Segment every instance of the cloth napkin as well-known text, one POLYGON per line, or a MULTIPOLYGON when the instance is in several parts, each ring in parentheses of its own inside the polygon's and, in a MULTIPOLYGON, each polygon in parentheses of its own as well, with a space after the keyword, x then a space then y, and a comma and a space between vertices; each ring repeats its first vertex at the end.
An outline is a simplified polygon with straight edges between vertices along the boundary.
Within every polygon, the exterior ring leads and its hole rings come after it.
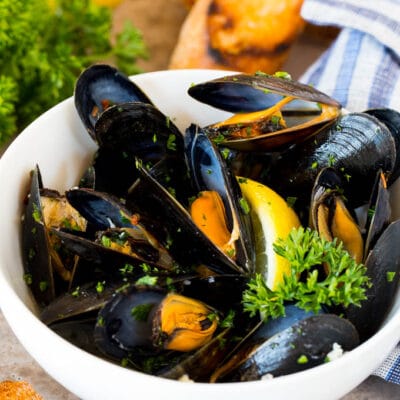
MULTIPOLYGON (((341 28, 340 34, 327 51, 312 65, 308 69, 300 79, 303 82, 311 84, 333 97, 350 111, 362 111, 369 108, 382 107, 388 107, 400 111, 400 0, 305 0, 301 11, 304 19, 313 24, 318 25, 335 26, 341 28)), ((385 361, 374 373, 376 375, 388 381, 400 384, 400 343, 385 361)))

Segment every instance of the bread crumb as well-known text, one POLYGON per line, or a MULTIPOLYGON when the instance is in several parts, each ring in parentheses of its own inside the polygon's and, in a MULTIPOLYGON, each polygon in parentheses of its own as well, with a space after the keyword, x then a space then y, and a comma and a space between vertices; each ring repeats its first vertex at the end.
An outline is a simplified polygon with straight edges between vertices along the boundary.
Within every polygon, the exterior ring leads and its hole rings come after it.
POLYGON ((3 400, 44 400, 39 394, 35 392, 35 391, 29 383, 25 381, 15 381, 8 380, 0 382, 0 399, 3 400))

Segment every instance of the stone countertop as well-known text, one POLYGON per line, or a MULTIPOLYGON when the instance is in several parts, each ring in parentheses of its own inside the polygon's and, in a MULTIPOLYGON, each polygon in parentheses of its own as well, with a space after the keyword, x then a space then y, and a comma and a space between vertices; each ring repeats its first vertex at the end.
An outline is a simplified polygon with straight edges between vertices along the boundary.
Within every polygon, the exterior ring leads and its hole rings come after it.
MULTIPOLYGON (((0 381, 5 380, 23 380, 28 381, 43 398, 45 400, 79 400, 79 399, 50 377, 35 361, 25 350, 19 342, 13 333, 1 312, 0 313, 0 381)), ((389 400, 400 399, 400 385, 396 385, 388 383, 377 377, 371 376, 350 393, 340 400, 389 400)))
MULTIPOLYGON (((149 0, 125 0, 115 11, 115 28, 116 32, 125 18, 131 19, 136 26, 141 29, 150 51, 150 59, 141 63, 142 68, 146 71, 166 69, 168 64, 169 57, 175 43, 181 25, 186 15, 186 11, 183 0, 152 0, 149 8, 149 0)), ((44 400, 78 400, 78 398, 52 379, 30 356, 20 344, 0 311, 0 381, 8 379, 15 380, 25 380, 31 383, 35 389, 43 396, 44 400)), ((400 399, 400 386, 384 382, 379 378, 371 376, 341 400, 385 400, 400 399)), ((293 50, 285 68, 295 78, 299 76, 311 62, 319 56, 326 46, 326 41, 314 41, 309 38, 301 38, 293 50)))

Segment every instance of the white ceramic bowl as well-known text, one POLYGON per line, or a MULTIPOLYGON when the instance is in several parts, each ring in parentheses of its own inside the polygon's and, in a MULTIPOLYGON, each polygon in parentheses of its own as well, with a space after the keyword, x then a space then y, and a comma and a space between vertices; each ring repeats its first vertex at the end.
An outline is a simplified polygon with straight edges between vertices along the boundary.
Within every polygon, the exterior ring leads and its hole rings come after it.
MULTIPOLYGON (((338 399, 360 383, 377 368, 400 339, 400 299, 398 295, 393 308, 379 332, 366 342, 337 360, 306 371, 265 381, 242 383, 215 384, 184 383, 150 376, 123 368, 93 356, 75 347, 54 333, 38 320, 35 304, 23 280, 20 239, 20 219, 23 198, 26 193, 30 170, 39 163, 45 186, 63 191, 74 185, 95 151, 95 146, 81 124, 70 98, 46 112, 17 137, 0 160, 0 303, 3 313, 19 340, 27 350, 50 375, 76 395, 85 400, 120 400, 136 398, 140 395, 149 400, 181 400, 260 399, 265 398, 272 399, 321 400, 338 399)), ((155 72, 136 76, 132 79, 137 82, 164 113, 174 119, 179 128, 183 130, 193 121, 201 125, 222 119, 223 114, 190 98, 185 92, 192 83, 203 81, 225 74, 220 71, 185 70, 155 72)), ((398 195, 395 203, 400 204, 398 195)), ((400 192, 397 186, 396 195, 400 192)), ((396 215, 400 214, 397 208, 396 215)))

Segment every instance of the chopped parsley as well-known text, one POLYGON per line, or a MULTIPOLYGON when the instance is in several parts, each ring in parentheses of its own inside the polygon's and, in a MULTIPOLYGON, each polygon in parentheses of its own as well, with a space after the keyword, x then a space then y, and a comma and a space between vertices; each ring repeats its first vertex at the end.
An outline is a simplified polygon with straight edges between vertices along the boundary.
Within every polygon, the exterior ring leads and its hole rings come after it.
POLYGON ((309 361, 307 356, 303 354, 304 355, 302 355, 297 359, 297 363, 300 364, 305 364, 309 362, 307 361, 309 361))
POLYGON ((41 221, 41 213, 39 208, 37 204, 34 203, 33 205, 33 209, 32 216, 35 221, 36 222, 40 223, 41 221))
POLYGON ((396 273, 395 271, 388 271, 386 274, 386 278, 388 282, 392 282, 394 280, 396 273))
POLYGON ((275 72, 273 76, 277 77, 278 78, 289 80, 293 79, 292 78, 290 74, 288 72, 284 71, 278 71, 276 72, 275 72))
POLYGON ((241 197, 239 200, 239 202, 240 206, 245 214, 248 214, 250 211, 250 207, 248 203, 245 198, 241 197))
POLYGON ((31 285, 33 280, 32 276, 33 275, 29 273, 25 273, 23 277, 24 280, 27 285, 31 285))
POLYGON ((101 281, 97 282, 96 287, 96 291, 99 295, 100 294, 104 291, 105 285, 105 281, 103 281, 99 282, 101 281))
POLYGON ((148 303, 146 304, 141 304, 136 306, 131 309, 131 314, 134 319, 138 321, 145 322, 147 319, 150 312, 154 306, 154 304, 152 303, 148 303))
POLYGON ((293 208, 297 200, 297 197, 289 196, 286 198, 286 202, 290 208, 293 208))
POLYGON ((39 284, 39 289, 41 292, 45 292, 48 288, 49 286, 49 282, 45 281, 41 281, 39 284))
POLYGON ((170 134, 168 137, 167 142, 167 147, 169 150, 176 151, 176 136, 174 134, 170 134))
POLYGON ((80 294, 80 288, 78 285, 71 293, 72 297, 78 297, 80 294))
POLYGON ((155 276, 146 275, 140 278, 136 281, 136 285, 142 285, 153 286, 157 284, 158 278, 159 277, 155 276))
POLYGON ((233 324, 235 315, 235 311, 231 309, 223 320, 219 324, 221 328, 228 328, 233 327, 233 324))

